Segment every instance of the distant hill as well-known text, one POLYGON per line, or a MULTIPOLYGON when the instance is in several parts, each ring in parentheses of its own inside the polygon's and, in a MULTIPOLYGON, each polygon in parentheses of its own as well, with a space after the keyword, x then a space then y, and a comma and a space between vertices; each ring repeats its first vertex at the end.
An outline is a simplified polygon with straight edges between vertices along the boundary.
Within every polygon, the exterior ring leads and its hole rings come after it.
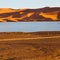
POLYGON ((32 21, 60 21, 60 7, 44 7, 46 8, 33 9, 18 9, 4 8, 0 8, 0 22, 20 22, 23 21, 21 22, 29 21, 27 22, 32 21))

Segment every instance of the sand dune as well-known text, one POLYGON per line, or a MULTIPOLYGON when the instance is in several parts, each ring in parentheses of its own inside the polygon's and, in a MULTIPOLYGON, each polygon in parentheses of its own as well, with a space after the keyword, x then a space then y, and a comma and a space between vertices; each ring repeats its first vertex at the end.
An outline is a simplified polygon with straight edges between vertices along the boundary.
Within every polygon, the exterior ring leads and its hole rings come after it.
POLYGON ((54 8, 50 7, 44 7, 46 8, 33 9, 18 9, 4 8, 0 8, 0 22, 15 22, 28 21, 60 21, 60 7, 52 7, 54 8))

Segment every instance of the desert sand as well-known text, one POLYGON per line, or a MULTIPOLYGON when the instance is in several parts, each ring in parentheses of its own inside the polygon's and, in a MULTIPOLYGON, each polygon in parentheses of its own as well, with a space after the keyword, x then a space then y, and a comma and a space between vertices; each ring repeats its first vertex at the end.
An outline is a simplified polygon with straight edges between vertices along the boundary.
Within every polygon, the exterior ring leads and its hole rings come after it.
POLYGON ((27 22, 40 21, 60 21, 60 7, 43 7, 45 8, 32 9, 19 9, 5 8, 0 8, 0 22, 27 22))
POLYGON ((0 60, 60 60, 60 32, 37 32, 29 33, 15 32, 1 32, 0 35, 0 60))

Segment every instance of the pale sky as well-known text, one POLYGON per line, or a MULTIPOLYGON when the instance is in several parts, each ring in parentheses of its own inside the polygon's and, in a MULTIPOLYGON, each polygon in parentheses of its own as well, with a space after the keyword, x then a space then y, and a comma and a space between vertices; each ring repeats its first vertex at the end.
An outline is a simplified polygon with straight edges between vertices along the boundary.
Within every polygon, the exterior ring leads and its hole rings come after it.
POLYGON ((0 3, 0 8, 40 8, 48 6, 51 7, 60 7, 60 0, 1 0, 0 3))

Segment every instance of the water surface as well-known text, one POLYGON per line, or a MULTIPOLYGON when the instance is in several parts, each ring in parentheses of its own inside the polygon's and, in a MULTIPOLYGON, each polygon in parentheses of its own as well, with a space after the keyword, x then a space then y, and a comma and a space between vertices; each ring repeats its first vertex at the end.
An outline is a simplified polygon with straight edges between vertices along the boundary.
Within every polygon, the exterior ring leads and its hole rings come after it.
POLYGON ((60 31, 60 22, 4 22, 6 23, 1 22, 0 25, 0 32, 29 32, 42 31, 60 31))

